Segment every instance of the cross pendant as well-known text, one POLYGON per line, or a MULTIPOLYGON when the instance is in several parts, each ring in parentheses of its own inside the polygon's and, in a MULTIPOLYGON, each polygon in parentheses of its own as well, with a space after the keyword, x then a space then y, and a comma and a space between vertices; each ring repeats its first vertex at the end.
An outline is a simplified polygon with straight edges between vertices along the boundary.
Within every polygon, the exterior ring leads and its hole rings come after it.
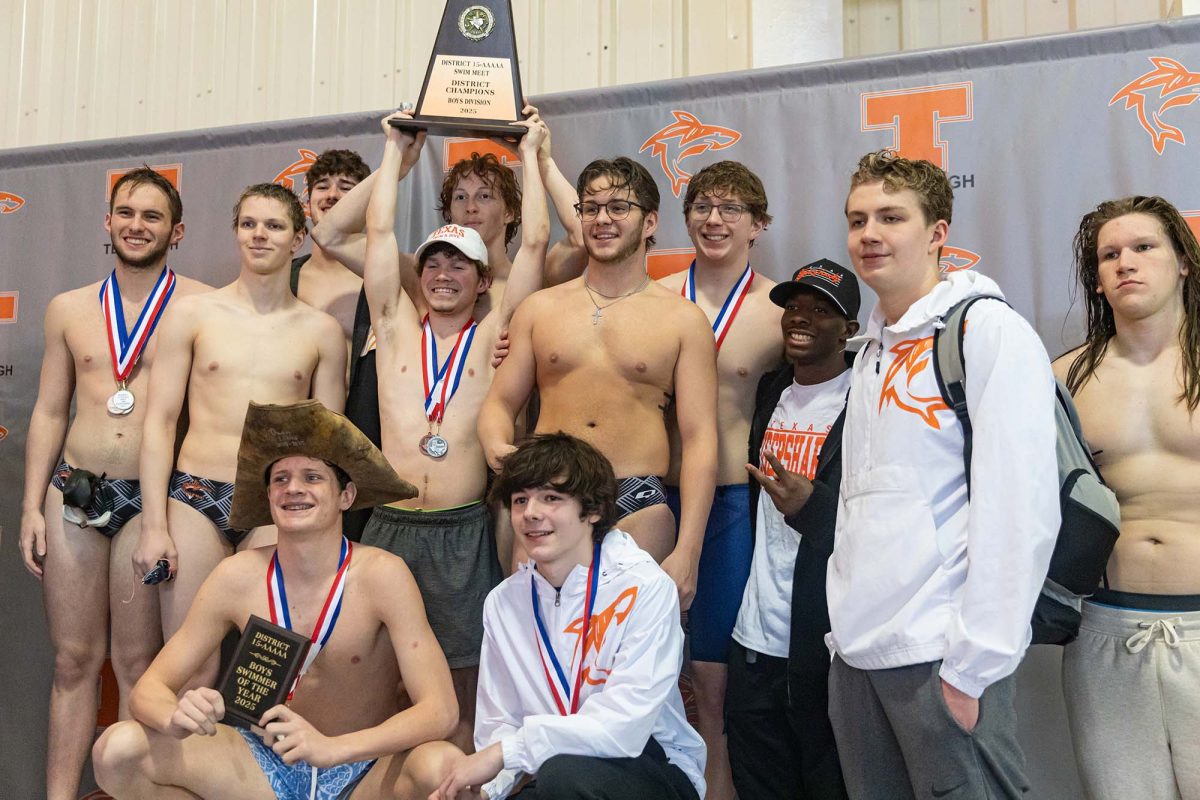
POLYGON ((598 325, 602 315, 600 308, 596 308, 592 315, 592 321, 593 325, 598 325))

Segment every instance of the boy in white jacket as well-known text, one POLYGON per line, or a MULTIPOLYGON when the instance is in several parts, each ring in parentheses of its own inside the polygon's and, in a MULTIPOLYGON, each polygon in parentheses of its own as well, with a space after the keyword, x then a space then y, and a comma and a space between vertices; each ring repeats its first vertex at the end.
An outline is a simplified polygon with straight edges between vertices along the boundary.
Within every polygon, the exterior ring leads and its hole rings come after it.
POLYGON ((851 798, 947 797, 964 798, 1020 797, 1028 788, 1016 732, 1013 674, 1030 642, 1030 616, 1048 567, 1060 520, 1053 412, 1053 379, 1045 349, 1028 323, 1002 301, 982 301, 971 308, 963 336, 968 411, 974 427, 969 488, 964 466, 962 429, 938 390, 932 362, 933 333, 948 310, 966 296, 1001 294, 995 282, 973 271, 941 276, 938 258, 949 231, 953 192, 942 169, 881 150, 860 160, 846 204, 849 254, 858 275, 880 298, 859 341, 848 401, 838 519, 827 584, 831 625, 830 713, 851 798))
POLYGON ((490 494, 510 509, 514 529, 530 559, 488 595, 484 610, 484 635, 478 688, 475 733, 476 754, 463 758, 431 799, 520 797, 524 800, 579 798, 586 787, 588 798, 697 800, 704 795, 705 744, 687 722, 678 687, 683 641, 675 583, 629 535, 612 527, 616 517, 616 483, 610 463, 592 446, 564 433, 537 435, 506 458, 490 494))

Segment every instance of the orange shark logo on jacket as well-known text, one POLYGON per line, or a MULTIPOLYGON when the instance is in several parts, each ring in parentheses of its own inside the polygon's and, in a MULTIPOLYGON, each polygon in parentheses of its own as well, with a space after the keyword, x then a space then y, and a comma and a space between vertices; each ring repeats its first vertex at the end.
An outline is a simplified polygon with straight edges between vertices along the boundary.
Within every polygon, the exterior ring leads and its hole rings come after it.
POLYGON ((895 357, 885 374, 878 407, 880 413, 889 402, 901 410, 914 414, 932 428, 940 430, 940 424, 936 417, 936 411, 949 410, 941 395, 926 397, 913 395, 910 388, 914 378, 932 366, 933 335, 925 338, 901 341, 889 350, 895 357))
POLYGON ((941 273, 950 273, 970 269, 977 265, 981 259, 980 255, 965 248, 949 246, 943 246, 939 260, 939 265, 941 273))
POLYGON ((721 150, 731 146, 741 139, 741 133, 726 127, 704 124, 694 115, 685 111, 673 110, 674 121, 650 136, 641 146, 639 153, 649 151, 651 157, 657 158, 663 171, 671 181, 671 187, 675 196, 680 197, 692 174, 682 169, 681 162, 711 150, 721 150))
POLYGON ((1126 84, 1110 99, 1109 107, 1124 99, 1124 109, 1134 109, 1140 124, 1152 138, 1154 148, 1158 154, 1163 154, 1167 141, 1174 141, 1185 145, 1185 137, 1180 129, 1163 121, 1162 115, 1171 108, 1189 105, 1200 96, 1200 73, 1188 71, 1180 62, 1167 57, 1155 56, 1148 58, 1155 68, 1126 84))
MULTIPOLYGON (((593 613, 591 625, 583 644, 581 658, 585 660, 589 652, 599 653, 603 646, 606 635, 612 627, 623 623, 635 605, 638 592, 638 586, 631 586, 623 591, 612 604, 602 611, 593 613)), ((582 672, 582 679, 593 686, 605 684, 610 671, 593 666, 585 666, 582 672), (590 675, 593 671, 599 674, 594 678, 590 675)), ((574 620, 564 629, 564 633, 579 636, 583 633, 583 615, 574 620)))
POLYGON ((272 178, 271 182, 285 186, 299 196, 304 194, 304 176, 317 159, 317 155, 314 151, 303 148, 298 148, 299 159, 290 164, 272 178))
POLYGON ((0 191, 0 214, 9 214, 18 211, 26 202, 24 198, 13 193, 0 191))

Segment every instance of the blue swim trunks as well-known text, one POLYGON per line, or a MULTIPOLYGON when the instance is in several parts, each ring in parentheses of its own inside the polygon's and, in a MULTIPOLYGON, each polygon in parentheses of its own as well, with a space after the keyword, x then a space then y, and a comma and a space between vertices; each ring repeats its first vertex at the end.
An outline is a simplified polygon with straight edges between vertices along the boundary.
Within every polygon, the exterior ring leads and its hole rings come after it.
MULTIPOLYGON (((728 659, 733 631, 750 571, 753 552, 749 512, 749 489, 747 484, 717 486, 706 528, 698 571, 696 592, 688 614, 689 652, 693 661, 726 663, 728 659)), ((667 486, 667 503, 678 522, 679 516, 679 487, 667 486)))
POLYGON ((373 765, 375 760, 354 762, 321 769, 315 768, 303 761, 288 765, 255 734, 248 730, 237 728, 238 733, 245 739, 253 756, 267 778, 278 800, 343 800, 347 798, 373 765), (315 771, 316 793, 311 793, 315 771))

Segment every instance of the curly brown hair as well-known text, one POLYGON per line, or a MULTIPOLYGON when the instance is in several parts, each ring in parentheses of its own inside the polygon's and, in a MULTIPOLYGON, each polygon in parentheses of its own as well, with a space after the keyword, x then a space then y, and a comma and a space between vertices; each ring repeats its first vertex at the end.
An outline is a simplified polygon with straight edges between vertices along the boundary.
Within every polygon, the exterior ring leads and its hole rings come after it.
POLYGON ((579 501, 583 516, 595 514, 600 517, 593 526, 592 539, 598 542, 615 526, 617 519, 616 495, 617 484, 611 464, 597 449, 582 440, 559 431, 534 435, 506 457, 489 493, 489 502, 500 503, 511 511, 513 493, 548 486, 579 501))
MULTIPOLYGON (((644 207, 643 214, 659 211, 660 195, 657 185, 648 170, 639 163, 622 155, 613 159, 597 159, 588 164, 580 174, 576 185, 577 193, 581 199, 591 183, 600 178, 607 178, 611 189, 628 189, 637 203, 644 207)), ((653 247, 657 239, 652 235, 646 239, 646 248, 653 247)))
POLYGON ((522 191, 516 180, 513 170, 502 164, 494 154, 473 152, 470 157, 457 162, 445 176, 440 193, 437 209, 447 224, 452 222, 450 211, 453 194, 459 182, 470 174, 476 175, 494 191, 498 192, 508 212, 513 215, 513 221, 507 224, 505 234, 505 245, 509 245, 521 223, 522 191))
POLYGON ((1076 290, 1082 290, 1087 316, 1085 343, 1069 367, 1066 384, 1073 394, 1091 378, 1104 358, 1109 341, 1116 333, 1114 312, 1107 298, 1099 292, 1099 266, 1098 237, 1103 226, 1113 220, 1131 214, 1146 214, 1159 222, 1177 257, 1188 268, 1182 283, 1184 313, 1179 332, 1183 365, 1183 389, 1178 400, 1185 401, 1191 414, 1200 404, 1200 243, 1177 208, 1160 196, 1132 196, 1103 202, 1083 217, 1073 243, 1074 261, 1077 279, 1076 290))
POLYGON ((370 173, 370 169, 357 152, 345 149, 330 149, 320 154, 305 174, 305 181, 306 191, 310 193, 314 184, 327 176, 344 175, 358 183, 365 179, 370 173))
POLYGON ((905 189, 912 190, 917 197, 927 225, 942 220, 952 222, 953 191, 945 171, 936 165, 926 160, 907 159, 887 149, 866 154, 860 160, 850 180, 850 191, 861 185, 882 181, 886 192, 892 193, 905 189))
POLYGON ((706 195, 721 197, 736 195, 751 213, 753 220, 764 225, 771 224, 773 217, 767 212, 768 202, 762 180, 741 162, 727 160, 714 163, 703 168, 690 179, 684 198, 683 211, 685 219, 696 198, 706 195))

